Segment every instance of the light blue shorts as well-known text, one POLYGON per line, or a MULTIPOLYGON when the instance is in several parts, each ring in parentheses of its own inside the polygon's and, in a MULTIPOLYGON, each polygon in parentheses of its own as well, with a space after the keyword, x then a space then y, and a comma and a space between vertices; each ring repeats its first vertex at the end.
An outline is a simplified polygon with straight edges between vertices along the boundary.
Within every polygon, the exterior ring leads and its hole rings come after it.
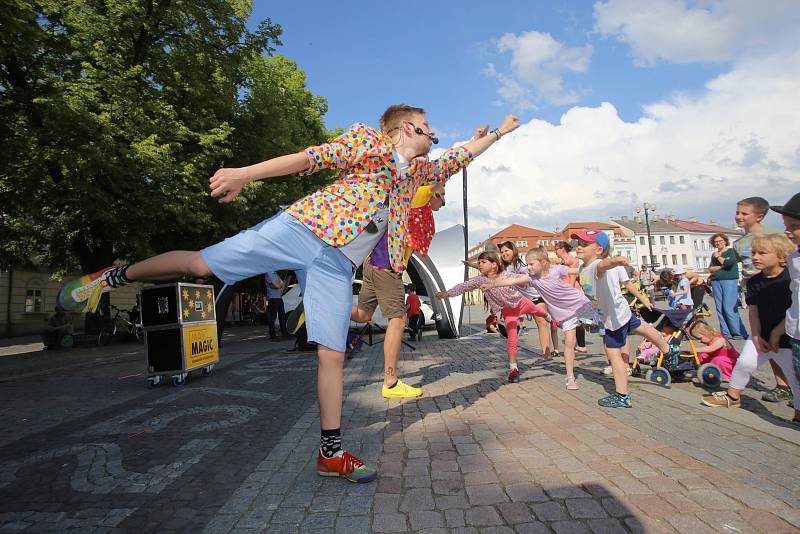
POLYGON ((280 213, 219 243, 203 249, 200 253, 212 272, 225 283, 229 284, 271 271, 292 270, 297 274, 302 291, 308 340, 344 353, 352 306, 352 295, 353 265, 347 257, 336 248, 326 244, 294 217, 284 212, 280 213))

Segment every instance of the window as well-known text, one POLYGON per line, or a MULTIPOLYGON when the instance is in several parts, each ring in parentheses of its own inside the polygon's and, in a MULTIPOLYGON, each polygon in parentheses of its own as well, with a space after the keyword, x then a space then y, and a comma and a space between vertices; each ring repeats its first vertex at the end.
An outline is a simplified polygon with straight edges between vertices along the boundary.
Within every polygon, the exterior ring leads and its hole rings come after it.
POLYGON ((667 259, 667 255, 662 255, 662 264, 663 266, 667 266, 668 264, 667 259))
POLYGON ((699 250, 698 240, 694 240, 693 245, 695 250, 699 250))
POLYGON ((655 238, 654 236, 650 236, 650 242, 651 244, 655 244, 655 238))
POLYGON ((646 256, 642 256, 642 265, 648 265, 648 261, 646 256))
POLYGON ((666 243, 665 236, 659 236, 659 242, 661 245, 665 245, 666 243))
POLYGON ((639 239, 639 244, 641 245, 645 245, 645 238, 644 236, 640 236, 639 239))
POLYGON ((43 311, 43 304, 42 289, 26 289, 25 308, 25 313, 39 313, 43 311))
POLYGON ((672 245, 676 244, 675 243, 675 236, 669 236, 669 243, 672 245))
POLYGON ((681 254, 681 261, 682 265, 686 265, 688 264, 687 255, 685 254, 681 254))
POLYGON ((523 240, 519 241, 516 241, 516 246, 519 247, 527 247, 528 245, 528 244, 527 240, 523 240))
POLYGON ((681 235, 680 237, 679 235, 679 244, 685 244, 685 236, 681 235))
POLYGON ((671 257, 672 263, 673 265, 677 265, 678 264, 677 260, 677 256, 676 254, 672 254, 671 257))

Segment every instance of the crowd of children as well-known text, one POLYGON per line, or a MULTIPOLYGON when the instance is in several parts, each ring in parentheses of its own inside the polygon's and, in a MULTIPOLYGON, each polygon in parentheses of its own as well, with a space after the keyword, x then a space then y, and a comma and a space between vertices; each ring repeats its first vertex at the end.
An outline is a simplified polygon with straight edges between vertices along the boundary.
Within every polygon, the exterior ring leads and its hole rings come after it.
MULTIPOLYGON (((740 396, 754 370, 763 362, 770 361, 776 371, 777 389, 786 388, 795 408, 794 422, 800 422, 800 327, 798 323, 800 284, 800 197, 798 193, 784 206, 772 206, 772 210, 783 216, 785 233, 766 233, 760 225, 769 204, 758 197, 746 198, 737 205, 737 220, 745 229, 746 245, 731 249, 729 239, 721 234, 713 235, 709 242, 718 249, 712 260, 709 279, 705 280, 696 273, 680 268, 666 269, 659 276, 671 309, 684 311, 690 320, 685 330, 692 337, 699 364, 714 364, 731 387, 727 390, 702 397, 705 406, 740 406, 740 396), (721 277, 715 273, 734 270, 734 263, 742 263, 748 274, 745 279, 748 316, 751 332, 749 336, 742 320, 728 310, 731 291, 727 275, 721 277), (715 288, 720 330, 699 318, 703 297, 709 284, 715 288), (747 337, 741 355, 730 341, 741 337, 747 337)), ((486 329, 497 330, 497 312, 502 312, 508 334, 509 382, 519 381, 517 360, 518 344, 516 325, 520 313, 532 313, 540 318, 550 317, 553 325, 562 328, 565 338, 565 383, 568 390, 578 389, 574 371, 577 331, 597 324, 602 335, 610 374, 615 380, 615 393, 598 400, 599 405, 610 407, 631 407, 627 339, 632 333, 646 338, 638 347, 637 358, 640 363, 652 364, 662 355, 674 361, 680 357, 678 327, 664 320, 657 330, 631 311, 638 306, 652 310, 651 301, 629 277, 626 258, 611 256, 609 237, 601 231, 588 230, 570 237, 577 243, 576 256, 559 254, 556 266, 543 247, 531 249, 524 255, 527 272, 523 272, 509 259, 492 252, 482 252, 476 265, 482 274, 437 295, 440 300, 479 287, 484 291, 493 313, 486 329), (525 296, 532 292, 542 300, 550 316, 525 296)), ((548 355, 543 342, 543 355, 548 355)))

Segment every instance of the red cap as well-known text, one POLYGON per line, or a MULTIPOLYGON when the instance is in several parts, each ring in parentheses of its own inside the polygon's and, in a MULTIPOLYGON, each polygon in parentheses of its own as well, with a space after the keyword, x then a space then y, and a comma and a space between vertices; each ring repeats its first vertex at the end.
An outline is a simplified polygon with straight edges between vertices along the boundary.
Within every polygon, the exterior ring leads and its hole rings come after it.
POLYGON ((608 249, 610 242, 607 234, 603 232, 593 229, 588 229, 580 233, 574 233, 570 235, 571 239, 578 239, 587 242, 596 244, 605 250, 608 249))

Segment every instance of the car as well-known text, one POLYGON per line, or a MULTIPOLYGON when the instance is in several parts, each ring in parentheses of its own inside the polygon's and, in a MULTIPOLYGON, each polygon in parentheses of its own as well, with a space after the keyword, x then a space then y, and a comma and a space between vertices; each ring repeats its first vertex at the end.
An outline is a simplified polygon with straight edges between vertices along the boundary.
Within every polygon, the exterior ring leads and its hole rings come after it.
MULTIPOLYGON (((287 315, 297 308, 302 299, 302 296, 299 284, 290 284, 282 296, 284 304, 284 308, 287 315)), ((420 294, 421 309, 424 319, 423 327, 434 325, 434 314, 429 297, 420 294)), ((380 308, 378 306, 373 315, 373 322, 384 329, 387 325, 387 321, 382 315, 380 308)), ((353 306, 357 305, 358 299, 362 284, 362 280, 356 279, 353 283, 352 302, 353 306)), ((351 322, 351 328, 359 328, 359 323, 351 322)))

